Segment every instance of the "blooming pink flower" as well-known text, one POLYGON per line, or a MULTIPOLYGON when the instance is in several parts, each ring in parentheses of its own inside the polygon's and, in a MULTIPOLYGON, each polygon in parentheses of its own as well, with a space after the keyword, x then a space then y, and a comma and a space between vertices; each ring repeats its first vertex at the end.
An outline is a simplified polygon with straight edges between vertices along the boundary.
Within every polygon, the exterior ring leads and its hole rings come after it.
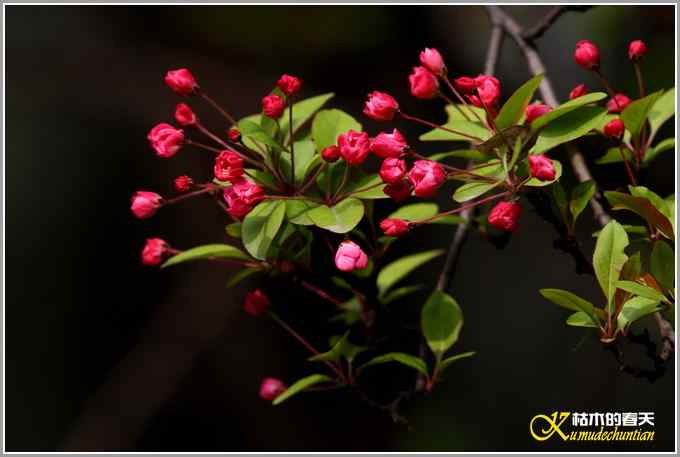
POLYGON ((569 99, 574 99, 582 96, 587 94, 588 92, 586 87, 585 84, 580 84, 575 87, 572 90, 569 95, 569 99))
POLYGON ((349 272, 355 269, 364 269, 368 264, 368 257, 356 243, 347 240, 342 242, 338 248, 335 257, 335 264, 338 269, 344 272, 349 272))
POLYGON ((542 154, 538 155, 529 155, 528 158, 529 167, 531 175, 541 181, 551 181, 555 179, 556 173, 552 160, 542 154))
POLYGON ((223 192, 223 196, 228 206, 229 213, 234 217, 240 219, 246 216, 258 202, 264 199, 264 190, 255 183, 242 177, 233 181, 233 185, 225 188, 223 192))
POLYGON ((620 113, 631 103, 631 99, 624 94, 619 93, 614 95, 607 103, 606 107, 607 107, 609 113, 620 113))
POLYGON ((285 102, 283 98, 274 94, 270 94, 272 95, 265 96, 262 100, 263 113, 268 117, 273 119, 277 119, 281 117, 284 111, 285 107, 285 102))
POLYGON ((382 158, 394 158, 401 157, 406 149, 408 148, 408 144, 403 136, 397 129, 393 129, 392 133, 381 132, 370 141, 370 151, 382 158))
POLYGON ((436 75, 442 75, 445 68, 445 65, 442 57, 438 50, 433 48, 426 48, 420 53, 419 57, 421 64, 430 71, 436 75))
POLYGON ((526 117, 525 123, 530 124, 535 119, 544 114, 551 111, 553 109, 547 105, 539 103, 535 103, 527 106, 525 111, 526 117))
POLYGON ((597 46, 592 42, 588 40, 582 40, 577 42, 574 54, 574 58, 575 62, 586 70, 590 70, 599 66, 600 60, 600 55, 597 46))
POLYGON ((172 90, 181 95, 186 96, 193 95, 198 88, 198 85, 194 77, 187 68, 168 71, 165 77, 165 82, 172 90))
POLYGON ((473 94, 477 86, 474 78, 465 76, 454 79, 455 86, 462 92, 465 94, 473 94))
POLYGON ((229 139, 233 142, 238 142, 240 139, 240 132, 238 128, 236 127, 231 127, 228 131, 228 135, 229 139))
POLYGON ((153 192, 143 191, 137 191, 133 196, 131 200, 131 210, 137 218, 142 219, 152 217, 160 207, 163 199, 161 195, 153 192))
POLYGON ((340 151, 339 147, 335 145, 331 145, 323 149, 321 153, 322 158, 327 162, 333 162, 337 161, 340 157, 340 151))
POLYGON ((287 388, 283 382, 277 379, 273 378, 264 378, 262 381, 259 392, 259 396, 263 399, 268 401, 272 401, 277 398, 280 394, 284 392, 287 388))
POLYGON ((398 237, 403 235, 407 233, 410 229, 409 222, 401 219, 393 218, 387 218, 380 223, 380 227, 386 235, 391 236, 398 237))
POLYGON ((282 92, 288 96, 292 96, 296 94, 300 89, 302 85, 302 81, 298 78, 287 74, 283 74, 278 81, 276 85, 282 92))
POLYGON ((502 230, 511 232, 516 230, 522 209, 518 202, 510 202, 504 201, 498 203, 489 214, 488 219, 489 224, 502 230))
POLYGON ((434 98, 437 94, 439 86, 436 76, 434 75, 424 67, 413 67, 413 73, 409 76, 409 80, 411 89, 411 94, 416 97, 422 99, 429 99, 434 98))
POLYGON ((163 240, 159 238, 148 238, 141 253, 141 260, 144 265, 153 266, 159 265, 163 261, 163 256, 166 251, 167 243, 163 240))
POLYGON ((429 197, 435 194, 437 190, 444 182, 446 178, 446 174, 442 166, 438 162, 427 160, 417 160, 408 174, 408 178, 414 187, 414 194, 419 197, 429 197))
POLYGON ((501 90, 501 86, 498 79, 489 75, 478 75, 475 79, 478 97, 481 102, 489 108, 496 106, 500 100, 501 90))
POLYGON ((625 126, 622 120, 618 118, 612 120, 605 125, 603 129, 604 134, 609 137, 615 138, 619 138, 624 134, 625 126))
POLYGON ((191 189, 194 183, 193 179, 187 175, 183 175, 177 177, 174 181, 174 187, 177 192, 185 192, 191 189))
POLYGON ((388 94, 377 91, 373 91, 368 96, 368 100, 366 101, 363 113, 369 117, 377 121, 389 121, 393 119, 395 113, 399 110, 399 106, 396 100, 388 94))
POLYGON ((629 44, 628 55, 630 59, 634 61, 640 59, 646 54, 648 50, 646 45, 644 41, 640 40, 634 40, 629 44))
POLYGON ((185 139, 183 131, 179 129, 175 129, 172 125, 165 123, 160 123, 151 129, 147 136, 151 146, 159 157, 168 158, 173 156, 179 150, 185 139))
POLYGON ((198 118, 188 105, 184 103, 179 103, 176 107, 175 114, 175 118, 178 123, 183 126, 187 126, 195 124, 197 122, 198 118))
POLYGON ((406 163, 404 160, 395 158, 388 158, 383 161, 380 169, 379 174, 382 180, 387 184, 393 184, 403 180, 406 173, 406 163))
POLYGON ((243 306, 245 311, 250 314, 257 317, 263 314, 268 311, 271 306, 270 300, 268 298, 260 289, 257 289, 247 294, 243 306))
POLYGON ((384 193, 389 196, 396 202, 400 202, 408 198, 411 194, 411 187, 409 183, 405 180, 401 180, 401 181, 391 184, 386 185, 383 189, 384 193))
POLYGON ((369 154, 370 142, 369 135, 365 132, 357 132, 353 130, 349 130, 348 132, 338 136, 337 141, 341 155, 346 162, 351 165, 355 165, 363 163, 369 154))
POLYGON ((243 160, 236 152, 229 150, 224 150, 216 157, 214 165, 214 172, 215 178, 221 181, 234 181, 242 176, 244 172, 243 169, 243 160))

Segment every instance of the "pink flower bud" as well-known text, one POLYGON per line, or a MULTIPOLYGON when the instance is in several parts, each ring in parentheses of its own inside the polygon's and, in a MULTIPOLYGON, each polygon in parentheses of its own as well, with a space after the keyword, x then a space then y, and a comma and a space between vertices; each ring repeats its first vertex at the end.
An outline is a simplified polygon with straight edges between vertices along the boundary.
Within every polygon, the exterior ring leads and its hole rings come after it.
POLYGON ((227 204, 229 213, 237 219, 241 219, 247 215, 257 203, 264 199, 264 191, 260 186, 249 180, 242 177, 233 181, 233 185, 225 188, 223 192, 223 196, 227 204))
POLYGON ((587 94, 588 92, 586 87, 585 84, 581 84, 573 88, 569 95, 569 99, 574 99, 582 96, 587 94))
POLYGON ((173 126, 166 123, 160 123, 151 129, 147 136, 151 146, 159 157, 168 158, 173 156, 179 150, 185 139, 183 131, 179 129, 175 129, 173 126))
POLYGON ((247 294, 243 306, 245 311, 250 314, 257 317, 267 312, 271 306, 270 300, 268 298, 260 289, 257 289, 247 294))
POLYGON ((540 155, 529 155, 528 160, 531 176, 540 180, 541 181, 551 181, 555 179, 556 173, 552 160, 542 154, 540 155))
POLYGON ((383 161, 380 169, 379 174, 382 180, 387 184, 393 184, 403 180, 406 173, 406 163, 404 160, 395 158, 388 158, 383 161))
POLYGON ((283 74, 277 82, 277 86, 282 92, 288 96, 292 96, 296 94, 300 89, 302 85, 302 81, 298 78, 287 74, 283 74))
POLYGON ((175 92, 181 95, 186 96, 193 95, 199 87, 194 77, 188 69, 183 68, 176 70, 168 71, 165 77, 165 83, 175 92))
POLYGON ((600 55, 597 46, 592 42, 588 40, 582 40, 577 42, 574 54, 574 58, 575 62, 586 70, 590 70, 598 67, 600 63, 600 55))
POLYGON ((351 241, 343 241, 338 248, 335 257, 335 264, 338 269, 344 272, 349 272, 355 269, 364 269, 368 264, 368 257, 357 244, 351 241))
POLYGON ((414 194, 419 197, 429 197, 435 194, 437 190, 444 182, 446 178, 446 174, 442 166, 438 162, 427 160, 417 160, 408 174, 408 178, 414 187, 414 194))
POLYGON ((552 110, 552 108, 547 105, 539 103, 535 103, 527 106, 525 111, 526 117, 525 123, 530 124, 534 120, 540 116, 552 110))
POLYGON ((386 235, 391 236, 398 237, 403 235, 407 233, 410 229, 409 222, 401 219, 391 218, 387 218, 380 223, 380 227, 386 235))
POLYGON ((370 151, 382 158, 394 158, 401 157, 406 149, 408 148, 408 144, 403 136, 396 128, 391 134, 384 132, 379 133, 376 137, 371 140, 370 145, 370 151))
POLYGON ((623 134, 625 129, 625 125, 621 119, 617 118, 612 120, 605 125, 603 129, 604 135, 613 138, 620 138, 623 134))
POLYGON ((403 180, 398 182, 391 184, 386 185, 383 190, 384 193, 392 198, 396 202, 400 202, 410 197, 411 193, 411 188, 410 184, 406 181, 403 180))
POLYGON ((464 76, 456 79, 454 81, 455 86, 464 94, 473 94, 477 86, 474 78, 464 76))
POLYGON ((500 100, 501 90, 501 86, 498 79, 489 75, 480 75, 475 78, 475 82, 478 96, 482 103, 488 107, 486 108, 492 108, 496 106, 500 100))
POLYGON ((413 73, 409 76, 409 80, 411 89, 411 94, 416 97, 422 99, 429 99, 433 98, 437 95, 439 86, 436 76, 434 75, 424 67, 413 67, 413 73))
POLYGON ((331 163, 337 161, 340 157, 340 151, 339 147, 335 145, 331 145, 323 149, 321 153, 322 158, 327 162, 331 163))
POLYGON ((259 392, 259 396, 263 399, 268 401, 272 401, 278 397, 282 393, 288 389, 280 380, 273 378, 264 378, 262 381, 259 392))
POLYGON ((648 51, 647 47, 644 41, 640 40, 634 40, 629 44, 628 55, 631 60, 636 61, 643 57, 648 51))
POLYGON ((214 172, 215 178, 221 181, 229 181, 233 182, 238 179, 243 175, 243 160, 236 152, 229 150, 224 150, 216 157, 214 165, 214 172))
POLYGON ((426 48, 420 53, 419 57, 421 64, 430 71, 436 75, 441 75, 445 69, 445 65, 442 57, 438 50, 433 48, 426 48))
POLYGON ((281 117, 284 111, 285 107, 285 102, 283 98, 275 94, 271 94, 263 98, 262 103, 263 111, 264 115, 273 119, 277 119, 281 117))
POLYGON ((504 231, 515 231, 518 225, 518 222, 522 209, 518 202, 508 202, 504 201, 498 203, 489 214, 488 219, 489 224, 504 231))
POLYGON ((162 203, 162 196, 154 192, 142 191, 137 191, 133 196, 131 200, 131 210, 137 218, 142 219, 152 217, 160 207, 162 203))
POLYGON ((389 121, 393 119, 395 112, 399 111, 399 106, 396 100, 388 94, 377 91, 369 93, 363 112, 367 116, 377 121, 389 121))
POLYGON ((148 238, 141 254, 141 261, 143 265, 153 266, 160 265, 163 260, 163 256, 166 251, 167 243, 163 240, 159 238, 148 238))
POLYGON ((180 103, 176 106, 175 117, 176 120, 180 125, 185 126, 193 125, 197 122, 198 118, 188 105, 184 103, 180 103))
POLYGON ((365 132, 357 132, 353 130, 349 130, 347 133, 339 135, 337 141, 339 148, 340 154, 347 163, 351 165, 355 165, 363 163, 369 154, 370 142, 369 135, 365 132))
POLYGON ((240 139, 240 132, 238 128, 236 127, 231 127, 228 131, 228 138, 233 142, 238 142, 240 139))
POLYGON ((608 101, 606 106, 609 113, 620 113, 631 103, 631 99, 624 94, 617 94, 608 101))
POLYGON ((174 186, 176 191, 181 193, 187 191, 191 189, 194 183, 193 179, 187 175, 183 175, 178 177, 174 180, 174 186))

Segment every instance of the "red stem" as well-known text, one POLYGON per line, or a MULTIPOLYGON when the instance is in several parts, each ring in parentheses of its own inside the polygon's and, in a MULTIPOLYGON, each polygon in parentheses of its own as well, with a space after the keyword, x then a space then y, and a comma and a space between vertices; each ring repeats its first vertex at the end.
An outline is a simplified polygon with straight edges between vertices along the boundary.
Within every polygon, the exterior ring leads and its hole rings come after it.
POLYGON ((509 195, 512 192, 508 191, 505 191, 500 193, 459 207, 455 209, 440 213, 436 215, 426 219, 419 221, 414 221, 410 223, 411 226, 415 226, 419 225, 426 224, 434 220, 469 209, 496 199, 509 195))
POLYGON ((448 132, 462 136, 479 143, 483 142, 481 138, 451 129, 447 128, 417 117, 411 116, 407 114, 400 111, 399 114, 402 118, 423 124, 428 126, 432 128, 440 129, 448 132))

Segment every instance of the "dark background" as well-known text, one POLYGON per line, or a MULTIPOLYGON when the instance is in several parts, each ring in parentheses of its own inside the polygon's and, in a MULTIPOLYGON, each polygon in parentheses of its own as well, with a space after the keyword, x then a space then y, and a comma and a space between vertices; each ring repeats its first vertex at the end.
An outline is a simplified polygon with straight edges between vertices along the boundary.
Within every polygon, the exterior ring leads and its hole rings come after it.
MULTIPOLYGON (((209 7, 41 7, 7 6, 6 11, 7 207, 6 246, 6 450, 283 451, 365 451, 672 450, 674 446, 674 363, 656 383, 621 373, 613 357, 591 336, 576 349, 587 331, 565 326, 566 312, 542 299, 536 290, 544 286, 568 289, 599 303, 600 295, 594 277, 575 274, 571 258, 551 248, 556 232, 525 206, 521 229, 501 252, 473 233, 465 247, 450 289, 465 311, 465 325, 456 351, 477 350, 479 355, 452 368, 432 395, 404 404, 411 428, 393 424, 387 415, 366 405, 350 393, 307 394, 274 408, 256 396, 261 377, 274 376, 289 381, 311 372, 302 348, 268 320, 254 319, 240 311, 241 300, 257 279, 233 290, 224 287, 230 268, 198 262, 161 272, 138 264, 144 238, 158 235, 180 247, 223 241, 225 217, 209 200, 194 200, 166 209, 148 221, 135 220, 129 212, 129 196, 139 188, 170 194, 172 178, 182 173, 208 179, 211 165, 204 152, 185 148, 171 160, 159 160, 146 144, 146 133, 156 122, 169 121, 178 98, 161 82, 166 69, 189 67, 204 88, 239 117, 259 110, 259 101, 283 71, 305 79, 304 96, 335 91, 333 105, 358 116, 372 135, 382 128, 360 116, 365 93, 377 88, 392 92, 409 112, 443 122, 442 103, 417 101, 408 94, 407 77, 420 49, 430 45, 441 50, 453 75, 481 73, 490 28, 482 7, 209 7), (540 444, 530 438, 527 425, 533 415, 555 411, 655 411, 657 439, 652 443, 569 447, 556 438, 540 444)), ((604 68, 615 86, 634 96, 635 79, 626 55, 628 41, 642 37, 651 49, 642 66, 649 89, 673 87, 675 14, 673 7, 598 7, 587 12, 566 14, 538 43, 560 99, 581 81, 595 91, 596 81, 572 62, 574 42, 587 37, 601 46, 604 68)), ((278 310, 320 346, 327 331, 317 312, 328 307, 283 282, 264 283, 278 310)), ((514 44, 506 40, 497 71, 506 97, 530 75, 514 44)), ((448 245, 453 230, 441 226, 416 232, 401 242, 401 253, 448 245)), ((674 156, 666 153, 641 178, 663 196, 673 192, 674 156)), ((623 184, 623 168, 611 165, 595 168, 596 178, 610 188, 623 184)), ((587 208, 578 232, 588 256, 592 253, 594 225, 587 208)), ((523 24, 533 24, 549 7, 508 7, 523 24)), ((196 99, 192 105, 212 128, 223 128, 218 117, 196 99)), ((395 367, 380 381, 386 389, 412 375, 395 367)), ((651 369, 639 347, 626 345, 626 358, 651 369)), ((585 153, 590 161, 605 152, 605 144, 588 141, 585 153)), ((441 264, 436 262, 415 276, 431 283, 441 264)), ((423 129, 404 124, 403 130, 412 143, 423 129)), ((399 304, 417 310, 424 296, 399 304)), ((390 202, 378 205, 380 215, 394 209, 390 202)), ((421 151, 442 150, 443 145, 424 145, 421 151)), ((442 207, 451 204, 442 191, 442 207)), ((564 160, 563 150, 552 154, 564 160)))

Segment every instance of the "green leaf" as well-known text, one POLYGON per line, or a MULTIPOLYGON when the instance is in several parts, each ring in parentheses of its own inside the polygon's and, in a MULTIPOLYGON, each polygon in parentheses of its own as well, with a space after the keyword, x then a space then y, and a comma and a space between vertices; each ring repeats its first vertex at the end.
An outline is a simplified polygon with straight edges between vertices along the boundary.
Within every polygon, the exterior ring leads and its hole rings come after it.
MULTIPOLYGON (((301 184, 311 166, 321 160, 316 152, 314 143, 310 140, 303 140, 294 143, 295 164, 295 180, 297 184, 301 184)), ((290 182, 291 170, 291 159, 289 153, 281 156, 279 165, 281 173, 286 181, 290 182)))
POLYGON ((349 291, 353 291, 353 289, 351 285, 343 278, 338 276, 331 276, 331 281, 337 286, 344 289, 349 291))
POLYGON ((440 369, 443 370, 449 366, 456 361, 471 357, 472 356, 476 354, 475 350, 470 352, 467 352, 448 357, 442 361, 440 365, 440 369))
POLYGON ((588 315, 595 324, 599 325, 598 315, 602 315, 601 309, 595 308, 593 304, 570 292, 565 290, 545 288, 546 289, 540 289, 539 291, 543 297, 562 307, 575 311, 581 311, 588 315))
POLYGON ((502 183, 498 181, 491 183, 479 181, 475 181, 464 184, 456 189, 453 195, 453 199, 457 202, 462 203, 473 199, 482 195, 502 183))
POLYGON ((383 192, 384 185, 382 180, 378 174, 371 174, 364 177, 357 181, 351 183, 343 190, 343 194, 346 192, 353 192, 351 196, 355 198, 371 200, 374 199, 378 199, 389 198, 389 196, 383 192))
POLYGON ((363 126, 351 116, 343 111, 336 109, 321 110, 317 113, 312 122, 311 132, 317 151, 320 152, 327 147, 331 145, 335 145, 339 135, 345 133, 350 130, 361 131, 363 126))
POLYGON ((277 405, 291 397, 299 393, 316 384, 323 382, 334 381, 329 376, 322 374, 313 374, 299 380, 292 385, 285 391, 275 398, 272 402, 273 405, 277 405))
POLYGON ((308 361, 318 361, 327 362, 325 361, 339 362, 345 351, 345 347, 350 332, 348 330, 344 335, 332 343, 332 346, 330 350, 324 353, 318 354, 314 356, 308 358, 308 361))
POLYGON ((643 297, 657 302, 665 300, 665 296, 653 288, 633 281, 624 280, 616 282, 616 287, 625 291, 633 294, 637 296, 643 297))
POLYGON ((409 221, 416 221, 426 219, 432 217, 438 213, 439 209, 437 203, 414 203, 412 204, 408 204, 401 207, 389 215, 388 218, 403 219, 409 221))
POLYGON ((388 290, 399 281, 408 275, 414 270, 442 254, 444 250, 431 250, 403 257, 389 264, 382 268, 377 277, 377 285, 379 292, 379 296, 383 297, 388 290))
POLYGON ((506 102, 501 109, 495 120, 496 128, 503 129, 517 124, 525 113, 526 108, 533 97, 543 78, 541 74, 535 76, 518 88, 506 102))
POLYGON ((250 276, 261 271, 259 268, 244 268, 232 276, 227 283, 227 288, 233 287, 240 282, 250 276))
POLYGON ((463 141, 470 142, 470 136, 478 138, 482 140, 486 140, 492 136, 491 132, 484 126, 477 122, 462 120, 455 120, 446 123, 441 127, 465 134, 463 135, 445 130, 441 128, 436 128, 424 134, 419 137, 420 141, 463 141))
POLYGON ((654 312, 659 310, 658 305, 658 301, 638 296, 630 299, 623 304, 621 311, 617 317, 617 325, 618 329, 622 330, 632 323, 654 312))
POLYGON ((628 105, 621 113, 621 118, 627 130, 628 130, 634 138, 639 134, 647 119, 649 113, 652 108, 661 95, 663 91, 658 91, 640 99, 635 100, 628 105))
POLYGON ((556 119, 547 126, 540 133, 537 141, 530 153, 543 153, 559 145, 576 139, 587 134, 591 130, 597 127, 602 121, 607 112, 606 108, 595 106, 582 106, 556 119))
POLYGON ((665 92, 662 96, 658 98, 649 112, 648 117, 653 134, 669 119, 675 115, 675 87, 665 92))
POLYGON ((436 290, 430 295, 421 312, 421 325, 424 336, 430 348, 439 361, 442 356, 457 340, 463 324, 463 314, 460 307, 453 297, 440 290, 436 290))
POLYGON ((578 218, 595 194, 596 190, 596 184, 592 179, 579 184, 572 190, 571 199, 569 203, 569 207, 572 217, 572 227, 575 225, 578 218))
POLYGON ((414 285, 412 286, 407 286, 398 288, 393 290, 388 293, 380 300, 382 304, 386 305, 398 299, 416 292, 422 290, 424 286, 422 285, 414 285))
POLYGON ((492 154, 495 148, 508 148, 509 145, 511 148, 518 138, 524 139, 530 135, 530 128, 522 125, 516 125, 505 128, 482 143, 475 146, 476 149, 487 154, 492 154))
POLYGON ((364 214, 364 205, 360 200, 351 197, 343 200, 334 206, 331 207, 323 205, 308 211, 306 214, 314 223, 317 226, 335 233, 347 233, 357 226, 364 214))
POLYGON ((542 181, 538 179, 533 177, 528 180, 524 185, 531 187, 541 187, 550 185, 559 180, 562 174, 562 166, 560 162, 556 160, 552 160, 553 166, 555 170, 555 179, 548 181, 542 181))
POLYGON ((675 138, 668 138, 663 140, 653 147, 647 150, 643 159, 643 163, 647 164, 656 158, 659 154, 668 150, 675 150, 675 138))
POLYGON ((488 155, 478 150, 474 149, 466 149, 460 150, 433 154, 427 157, 429 160, 436 161, 442 161, 443 159, 451 157, 462 158, 478 161, 482 161, 488 159, 489 157, 488 155))
POLYGON ((455 214, 443 216, 432 221, 431 224, 448 225, 455 225, 468 222, 464 218, 460 216, 455 214))
MULTIPOLYGON (((334 93, 327 93, 324 94, 305 99, 293 104, 293 130, 296 131, 316 113, 329 100, 334 97, 334 93)), ((286 109, 280 120, 281 131, 285 132, 286 143, 289 143, 289 109, 286 109)))
POLYGON ((286 210, 286 203, 280 200, 268 200, 260 203, 245 217, 242 227, 242 237, 244 246, 249 253, 254 257, 260 260, 265 260, 271 244, 280 228, 285 216, 286 210))
MULTIPOLYGON (((632 225, 622 224, 622 226, 626 232, 631 235, 640 235, 646 237, 648 232, 646 226, 638 225, 632 225)), ((596 231, 591 235, 595 238, 597 238, 601 232, 601 229, 596 231)))
POLYGON ((425 361, 417 357, 405 353, 397 352, 393 352, 377 356, 358 368, 362 370, 370 366, 393 362, 397 362, 408 367, 415 369, 427 377, 428 375, 427 365, 425 361))
POLYGON ((623 151, 623 156, 625 156, 626 160, 629 161, 633 160, 633 153, 627 148, 623 148, 615 147, 607 150, 607 151, 602 157, 598 158, 595 162, 597 164, 605 164, 618 163, 623 162, 622 154, 621 151, 623 151))
POLYGON ((210 244, 192 248, 170 257, 160 268, 163 268, 189 261, 211 258, 221 258, 241 260, 251 260, 248 255, 236 247, 224 244, 210 244))
POLYGON ((552 187, 552 194, 555 205, 561 217, 565 224, 568 224, 568 206, 566 194, 563 186, 557 181, 552 187))
POLYGON ((551 111, 537 118, 532 122, 531 127, 533 130, 537 130, 547 125, 556 119, 580 107, 603 99, 607 97, 607 94, 602 92, 594 92, 577 98, 564 103, 555 108, 551 111))
POLYGON ((335 192, 342 181, 345 170, 349 167, 345 161, 339 161, 330 164, 317 176, 317 185, 324 193, 330 187, 331 192, 335 192), (328 185, 330 179, 330 186, 328 186, 328 185))
POLYGON ((650 257, 650 272, 654 278, 665 290, 673 290, 675 273, 674 249, 665 242, 661 240, 656 240, 654 244, 650 257))
POLYGON ((628 187, 629 191, 633 196, 642 198, 646 198, 656 209, 670 220, 672 219, 670 205, 661 197, 657 194, 646 187, 642 186, 635 186, 629 185, 628 187))
POLYGON ((227 235, 231 237, 240 239, 241 237, 241 231, 242 223, 240 222, 235 222, 230 224, 229 224, 225 227, 225 231, 227 235))
POLYGON ((258 124, 246 119, 239 121, 238 127, 242 136, 263 144, 270 146, 278 150, 282 150, 283 146, 280 144, 271 136, 258 124))
POLYGON ((454 104, 456 105, 448 104, 444 107, 448 117, 448 121, 460 121, 465 120, 476 121, 478 122, 477 118, 484 119, 486 115, 485 109, 477 107, 468 103, 469 104, 454 104), (464 115, 460 113, 464 113, 464 115))
POLYGON ((612 191, 608 191, 603 193, 612 206, 612 210, 618 210, 625 209, 634 212, 640 216, 659 231, 664 236, 670 239, 674 239, 674 234, 673 227, 669 219, 656 209, 652 203, 648 199, 634 196, 628 194, 612 191))
POLYGON ((302 198, 298 199, 290 199, 285 201, 286 207, 286 216, 287 220, 294 224, 307 226, 310 225, 314 225, 314 221, 309 218, 307 214, 309 211, 320 206, 319 204, 313 201, 302 198))
POLYGON ((624 265, 620 277, 623 280, 635 280, 640 276, 642 268, 640 251, 639 251, 629 257, 629 258, 624 265))
POLYGON ((629 243, 628 237, 622 226, 613 219, 603 229, 597 239, 593 257, 593 266, 598 281, 604 294, 607 299, 607 309, 611 315, 613 312, 613 300, 616 289, 616 284, 619 279, 621 271, 628 258, 624 251, 629 243))
POLYGON ((599 328, 599 324, 596 324, 591 317, 586 313, 582 311, 577 311, 577 312, 569 316, 566 322, 568 325, 582 327, 586 327, 599 328))

